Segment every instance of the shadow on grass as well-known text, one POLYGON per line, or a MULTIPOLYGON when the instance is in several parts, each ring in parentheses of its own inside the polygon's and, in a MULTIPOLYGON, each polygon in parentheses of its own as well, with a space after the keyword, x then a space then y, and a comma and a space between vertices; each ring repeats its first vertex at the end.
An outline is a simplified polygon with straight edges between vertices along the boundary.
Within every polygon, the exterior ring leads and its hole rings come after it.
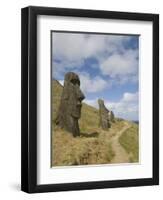
POLYGON ((99 135, 99 133, 98 132, 86 133, 81 132, 80 135, 82 137, 88 137, 86 138, 94 137, 98 137, 99 135))

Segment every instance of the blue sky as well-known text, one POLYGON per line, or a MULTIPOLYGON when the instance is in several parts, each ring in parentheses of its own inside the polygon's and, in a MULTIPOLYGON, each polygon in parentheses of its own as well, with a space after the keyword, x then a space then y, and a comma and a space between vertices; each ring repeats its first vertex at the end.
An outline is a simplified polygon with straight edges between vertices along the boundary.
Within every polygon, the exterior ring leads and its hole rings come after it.
POLYGON ((97 99, 102 98, 105 102, 106 107, 114 112, 117 117, 121 117, 130 120, 138 120, 138 98, 139 90, 138 80, 139 60, 138 56, 139 52, 139 36, 104 34, 95 34, 60 32, 52 32, 52 78, 58 79, 62 85, 63 83, 65 73, 71 71, 75 72, 79 75, 81 82, 81 87, 86 97, 85 102, 90 105, 98 108, 97 99))

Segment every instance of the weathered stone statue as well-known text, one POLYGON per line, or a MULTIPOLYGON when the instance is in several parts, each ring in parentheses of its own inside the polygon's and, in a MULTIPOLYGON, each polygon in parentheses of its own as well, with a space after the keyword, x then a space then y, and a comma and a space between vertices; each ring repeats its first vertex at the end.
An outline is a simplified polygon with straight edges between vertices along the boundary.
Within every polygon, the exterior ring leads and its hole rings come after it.
POLYGON ((113 111, 109 111, 109 114, 108 112, 110 122, 113 122, 114 124, 115 120, 115 117, 113 111))
POLYGON ((56 124, 67 131, 72 133, 74 137, 79 136, 80 134, 78 119, 80 118, 81 114, 82 101, 85 97, 81 90, 80 89, 80 81, 78 75, 72 72, 69 72, 65 74, 63 91, 62 93, 61 100, 60 104, 56 121, 56 124))
POLYGON ((107 130, 109 129, 107 128, 110 128, 109 112, 109 110, 105 107, 104 103, 105 102, 101 99, 98 100, 99 108, 99 112, 100 120, 99 123, 101 128, 102 126, 102 129, 107 130))

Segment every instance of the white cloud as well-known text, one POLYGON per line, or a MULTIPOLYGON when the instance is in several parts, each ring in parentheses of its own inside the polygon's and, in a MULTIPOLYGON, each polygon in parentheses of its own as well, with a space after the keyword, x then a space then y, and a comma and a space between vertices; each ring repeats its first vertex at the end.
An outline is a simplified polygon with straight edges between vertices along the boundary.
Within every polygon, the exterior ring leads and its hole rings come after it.
POLYGON ((100 67, 101 70, 104 75, 108 75, 114 78, 114 77, 119 76, 117 77, 122 77, 122 79, 127 76, 136 74, 138 70, 138 62, 137 58, 138 54, 137 50, 126 50, 125 52, 121 54, 117 53, 113 54, 103 61, 101 62, 100 67))
POLYGON ((107 104, 106 105, 115 112, 116 115, 122 118, 128 119, 131 120, 138 120, 138 111, 139 107, 138 98, 138 92, 134 93, 124 93, 123 96, 123 98, 119 100, 121 101, 115 102, 107 102, 107 104))
POLYGON ((125 94, 124 92, 123 99, 121 99, 125 102, 137 102, 138 100, 138 92, 134 93, 130 93, 126 92, 125 94))
MULTIPOLYGON (((124 47, 124 43, 130 40, 131 38, 130 36, 110 35, 98 35, 88 34, 66 33, 59 33, 53 32, 53 50, 52 54, 53 60, 53 77, 61 77, 65 72, 70 71, 80 70, 84 63, 84 60, 91 57, 95 57, 98 62, 89 66, 89 67, 94 68, 99 68, 101 73, 104 75, 108 75, 113 78, 114 84, 123 84, 127 82, 136 82, 137 80, 138 61, 137 60, 138 50, 130 50, 132 49, 126 50, 124 47)), ((105 83, 100 81, 99 85, 103 85, 105 83)), ((92 89, 93 92, 96 89, 92 89)), ((103 87, 104 86, 98 86, 103 87)))
MULTIPOLYGON (((109 110, 113 110, 113 113, 114 111, 116 117, 125 118, 123 119, 132 120, 138 120, 138 111, 139 107, 138 100, 138 92, 134 93, 124 93, 122 98, 117 102, 112 102, 104 99, 105 105, 109 110)), ((97 99, 91 99, 93 100, 85 99, 84 102, 98 109, 98 104, 97 99)))
POLYGON ((78 61, 92 56, 97 56, 97 54, 107 51, 107 52, 112 53, 118 50, 120 51, 124 50, 123 45, 124 41, 128 41, 130 38, 129 36, 109 35, 95 35, 91 34, 91 35, 87 34, 69 33, 58 33, 54 32, 53 35, 53 57, 55 57, 72 62, 78 61))
POLYGON ((88 92, 93 93, 101 91, 105 89, 107 88, 105 87, 109 87, 108 82, 103 79, 99 76, 96 76, 92 78, 90 76, 88 73, 82 73, 84 74, 80 74, 81 88, 83 92, 88 93, 88 92))
POLYGON ((56 57, 57 59, 61 59, 65 61, 73 62, 78 61, 82 59, 83 59, 84 55, 84 51, 82 49, 83 45, 85 42, 84 35, 82 34, 77 35, 75 34, 57 33, 53 33, 53 57, 56 57))

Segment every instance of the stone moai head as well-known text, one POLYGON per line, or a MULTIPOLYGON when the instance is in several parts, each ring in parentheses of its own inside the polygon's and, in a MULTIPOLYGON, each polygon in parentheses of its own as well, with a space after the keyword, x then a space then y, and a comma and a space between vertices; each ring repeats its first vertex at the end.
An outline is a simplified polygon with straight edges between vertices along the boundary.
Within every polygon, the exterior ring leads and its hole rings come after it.
POLYGON ((57 124, 62 128, 72 133, 74 137, 80 135, 78 120, 80 118, 81 114, 82 101, 85 97, 80 88, 80 80, 78 75, 72 72, 69 72, 65 74, 63 91, 62 93, 60 105, 57 118, 57 124))
POLYGON ((98 100, 99 108, 99 124, 101 128, 102 126, 102 129, 107 130, 108 130, 109 127, 110 129, 110 122, 109 117, 108 113, 109 115, 109 110, 105 107, 104 103, 105 102, 101 99, 98 100))

